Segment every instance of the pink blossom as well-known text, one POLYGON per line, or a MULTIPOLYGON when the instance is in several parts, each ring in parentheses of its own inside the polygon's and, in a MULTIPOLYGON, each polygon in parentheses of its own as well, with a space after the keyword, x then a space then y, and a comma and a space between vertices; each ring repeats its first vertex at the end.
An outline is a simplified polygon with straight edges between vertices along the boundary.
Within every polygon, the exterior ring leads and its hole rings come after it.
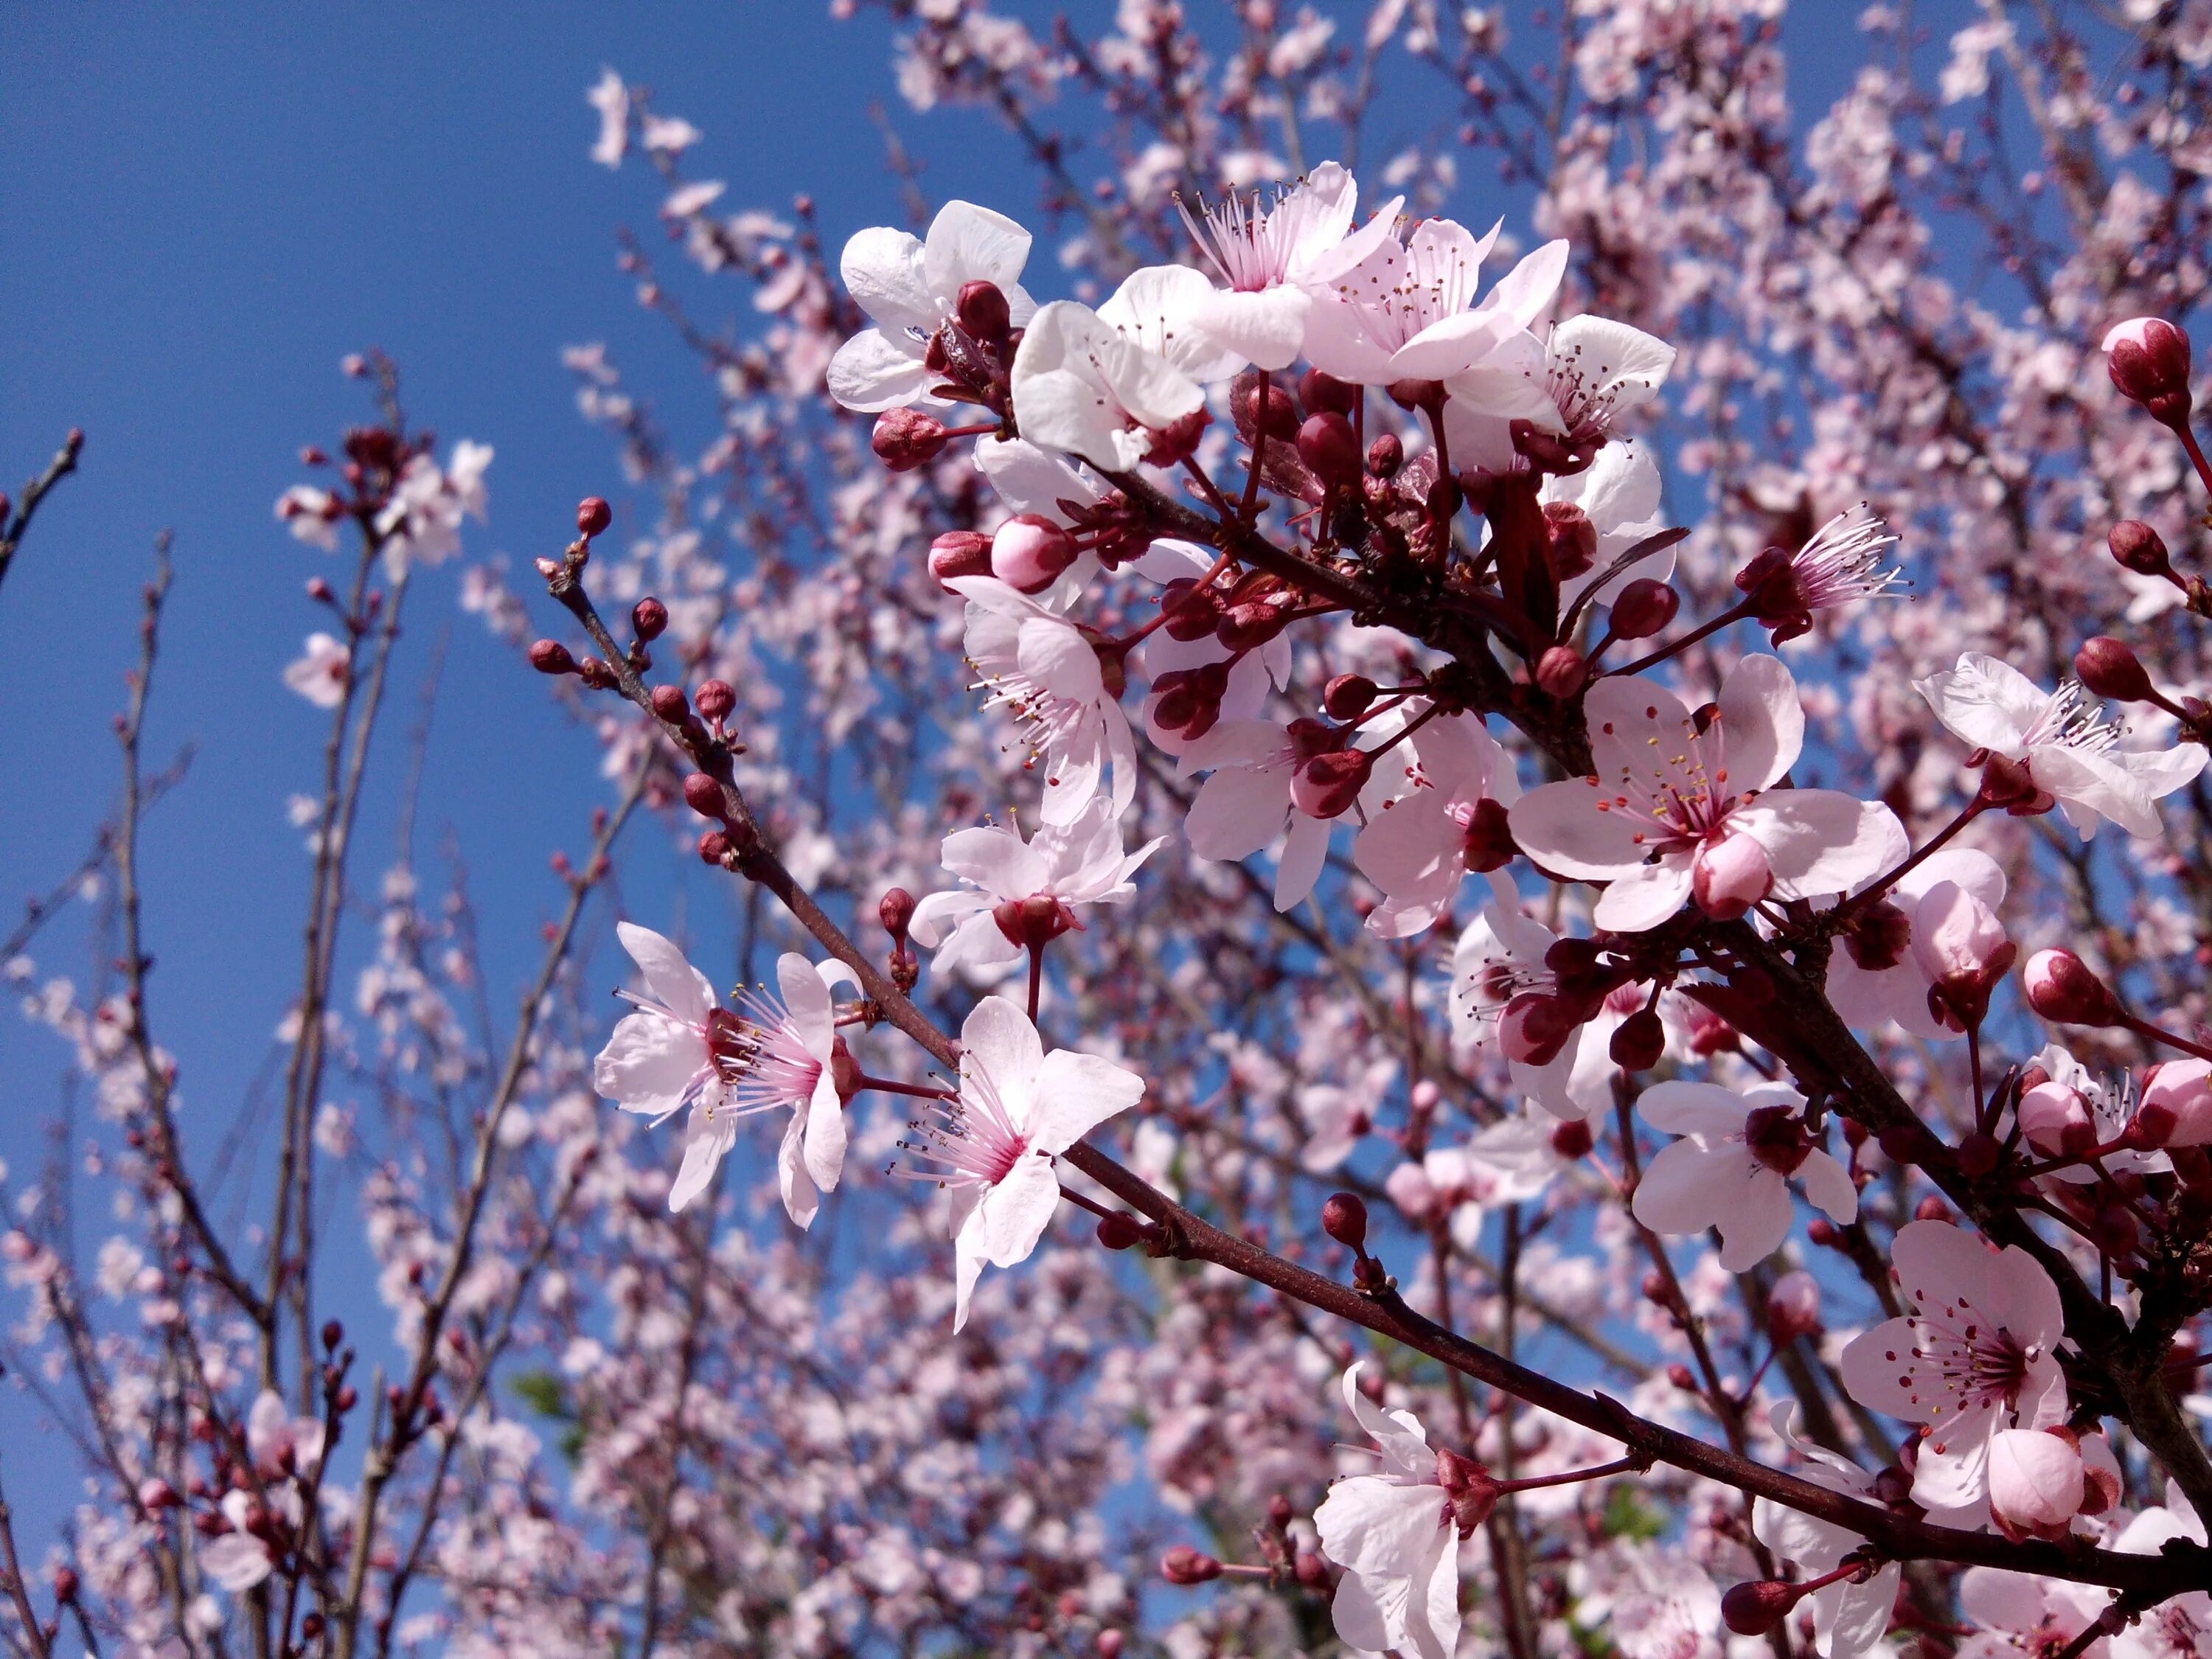
POLYGON ((969 282, 993 283, 1006 297, 1015 328, 1028 324, 1036 307, 1018 282, 1031 244, 1029 232, 1003 215, 964 201, 947 202, 933 220, 926 241, 907 232, 884 226, 862 229, 848 240, 840 260, 841 275, 851 296, 875 325, 845 342, 827 368, 827 385, 832 397, 848 409, 872 413, 925 399, 933 379, 923 361, 929 339, 953 317, 961 290, 969 282))
POLYGON ((1803 1122, 1804 1098, 1784 1085, 1762 1085, 1740 1094, 1716 1085, 1678 1080, 1656 1084, 1637 1098, 1637 1112, 1655 1127, 1682 1136, 1652 1159, 1636 1187, 1632 1207, 1637 1219, 1662 1235, 1697 1234, 1713 1227, 1722 1233, 1721 1266, 1730 1273, 1742 1273, 1772 1254, 1787 1236, 1795 1212, 1788 1185, 1791 1180, 1835 1223, 1850 1223, 1857 1214, 1857 1194, 1850 1175, 1834 1158, 1814 1144, 1803 1122))
POLYGON ((1357 1650, 1409 1652, 1424 1659, 1449 1659, 1456 1650, 1461 1626, 1458 1565, 1460 1535, 1448 1494, 1437 1478, 1437 1457, 1418 1419, 1406 1410, 1384 1411, 1371 1404, 1358 1386, 1361 1365, 1356 1363, 1344 1375, 1343 1392, 1348 1408, 1377 1447, 1379 1471, 1337 1480, 1313 1517, 1322 1554, 1345 1569, 1331 1607, 1337 1635, 1357 1650))

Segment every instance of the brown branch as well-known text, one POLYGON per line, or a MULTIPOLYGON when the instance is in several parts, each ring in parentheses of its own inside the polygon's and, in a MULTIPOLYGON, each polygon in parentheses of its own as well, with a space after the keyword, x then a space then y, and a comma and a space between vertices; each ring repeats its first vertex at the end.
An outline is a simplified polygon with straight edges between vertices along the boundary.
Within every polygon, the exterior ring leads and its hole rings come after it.
MULTIPOLYGON (((21 501, 0 529, 0 581, 3 581, 31 522, 44 498, 60 481, 76 471, 85 438, 82 428, 72 428, 44 471, 26 484, 21 501)), ((0 507, 4 507, 4 496, 0 496, 0 507)))

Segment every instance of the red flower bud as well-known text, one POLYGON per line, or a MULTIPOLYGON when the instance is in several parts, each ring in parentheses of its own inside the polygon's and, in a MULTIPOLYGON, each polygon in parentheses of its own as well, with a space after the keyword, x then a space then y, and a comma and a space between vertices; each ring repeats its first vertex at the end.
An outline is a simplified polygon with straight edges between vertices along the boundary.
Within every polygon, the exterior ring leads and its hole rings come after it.
POLYGON ((558 641, 541 638, 530 647, 527 654, 532 665, 540 672, 549 675, 561 675, 577 672, 577 664, 567 647, 558 641))
POLYGON ((1446 394, 1443 382, 1431 380, 1405 379, 1389 383, 1385 389, 1390 398, 1401 407, 1410 411, 1433 408, 1441 405, 1446 394))
POLYGON ((945 427, 933 416, 911 408, 896 408, 879 414, 872 435, 872 448, 893 473, 915 470, 935 459, 947 441, 945 427))
POLYGON ((1302 762, 1292 774, 1291 796, 1298 810, 1315 818, 1331 819, 1348 811, 1368 781, 1372 767, 1372 756, 1356 748, 1328 751, 1302 762))
POLYGON ((1378 693, 1378 688, 1373 680, 1363 675, 1347 673, 1336 676, 1327 684, 1322 701, 1324 710, 1332 719, 1341 721, 1355 720, 1370 707, 1378 693))
POLYGON ((1010 305, 1003 291, 994 283, 981 279, 964 283, 957 296, 954 311, 961 328, 974 339, 994 349, 1003 344, 1012 328, 1010 305))
POLYGON ((2158 532, 2149 524, 2130 519, 2116 525, 2108 535, 2108 547, 2114 560, 2123 568, 2142 575, 2161 576, 2172 573, 2169 551, 2158 532))
POLYGON ((1036 514, 1023 514, 1000 526, 990 542, 991 573, 1020 592, 1033 594, 1045 590, 1076 561, 1079 551, 1069 532, 1051 520, 1036 514))
POLYGON ((648 643, 658 638, 666 629, 669 619, 666 606, 655 597, 647 596, 637 601, 633 609, 631 620, 634 632, 638 641, 648 643))
POLYGON ((735 707, 736 695, 732 687, 720 679, 708 679, 698 687, 694 698, 699 714, 708 721, 719 723, 726 719, 735 707))
POLYGON ((1615 1030, 1608 1046, 1609 1057, 1624 1070, 1633 1073, 1649 1070, 1657 1065, 1665 1049, 1665 1027, 1655 1008, 1645 1006, 1628 1015, 1615 1030))
POLYGON ((1326 411, 1312 415, 1297 429, 1297 447, 1300 459, 1322 483, 1331 489, 1350 489, 1358 483, 1362 470, 1362 459, 1358 440, 1351 423, 1343 414, 1326 411))
POLYGON ((1389 478, 1395 475, 1402 465, 1404 457, 1402 442, 1395 434, 1385 433, 1370 443, 1367 454, 1367 471, 1377 478, 1389 478))
POLYGON ((1324 1231, 1336 1242, 1358 1254, 1364 1254, 1368 1218, 1367 1211, 1363 1200, 1354 1194, 1340 1192, 1332 1194, 1323 1204, 1321 1220, 1324 1231))
POLYGON ((580 501, 576 511, 576 524, 580 534, 587 540, 596 538, 610 526, 611 520, 611 508, 605 499, 590 495, 580 501))
POLYGON ((1572 697, 1582 690, 1588 679, 1587 662, 1581 653, 1571 646, 1557 645, 1546 650, 1537 662, 1534 676, 1536 684, 1549 696, 1562 699, 1572 697))
POLYGON ((1741 1635, 1755 1637, 1765 1635, 1791 1613, 1802 1593, 1798 1587, 1776 1579, 1737 1583, 1723 1595, 1721 1605, 1723 1620, 1732 1632, 1741 1635))
POLYGON ((2154 694, 2151 681, 2134 653, 2121 641, 2107 636, 2094 636, 2080 647, 2074 660, 2075 673, 2083 686, 2097 696, 2126 702, 2151 701, 2154 694))
POLYGON ((687 805, 698 815, 726 823, 729 816, 720 786, 714 778, 703 773, 695 772, 687 775, 683 785, 683 793, 687 805))
POLYGON ((1146 1228, 1134 1218, 1120 1211, 1101 1217, 1097 1225, 1097 1235, 1101 1245, 1110 1250, 1119 1251, 1131 1248, 1146 1237, 1146 1228))
POLYGON ((697 855, 702 863, 718 867, 723 865, 731 847, 730 838, 724 830, 717 828, 706 830, 701 833, 696 844, 697 855))
POLYGON ((2031 1008, 2045 1019, 2062 1024, 2106 1028, 2124 1023, 2124 1010, 2111 989, 2072 951, 2060 948, 2040 950, 2030 957, 2021 973, 2025 994, 2031 1008))
POLYGON ((1267 382, 1255 380, 1247 386, 1235 388, 1233 406, 1240 429, 1254 429, 1265 437, 1287 441, 1299 435, 1300 426, 1297 402, 1286 388, 1267 382))
POLYGON ((955 531, 941 533, 933 539, 928 555, 928 569, 933 578, 951 592, 948 585, 953 579, 993 574, 992 552, 993 538, 977 531, 955 531))
POLYGON ((895 941, 904 939, 918 902, 911 893, 901 887, 893 887, 884 895, 878 904, 878 921, 887 933, 895 941))
POLYGON ((1640 578, 1624 585, 1613 605, 1609 619, 1611 629, 1619 639, 1637 640, 1654 636, 1670 624, 1680 608, 1680 593, 1666 583, 1651 578, 1640 578))
POLYGON ((1222 1575, 1222 1563, 1188 1545, 1176 1545, 1164 1553, 1160 1564, 1161 1575, 1170 1583, 1188 1587, 1206 1583, 1222 1575))
POLYGON ((1554 1155, 1570 1163, 1587 1155, 1595 1145, 1594 1133, 1586 1120, 1574 1119, 1559 1122, 1552 1131, 1551 1142, 1554 1155))
POLYGON ((679 726, 688 718, 690 711, 685 692, 679 685, 662 684, 653 688, 650 695, 650 701, 654 713, 663 720, 679 726))
POLYGON ((1348 416, 1357 405, 1358 387, 1317 369, 1310 369, 1299 379, 1298 398, 1310 413, 1329 412, 1348 416))
POLYGON ((2189 382, 2191 362, 2190 341, 2184 332, 2162 319, 2136 318, 2117 325, 2104 340, 2111 380, 2124 396, 2142 406, 2157 421, 2176 428, 2186 421, 2192 407, 2189 382))

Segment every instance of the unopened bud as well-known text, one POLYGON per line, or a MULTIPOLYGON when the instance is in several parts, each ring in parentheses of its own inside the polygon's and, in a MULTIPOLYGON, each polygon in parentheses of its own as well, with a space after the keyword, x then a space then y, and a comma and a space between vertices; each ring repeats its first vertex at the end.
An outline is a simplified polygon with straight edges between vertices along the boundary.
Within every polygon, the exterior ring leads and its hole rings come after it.
POLYGON ((696 812, 703 817, 726 822, 728 815, 720 785, 706 773, 694 772, 686 776, 683 787, 683 793, 688 805, 696 812))
POLYGON ((1550 1136, 1553 1153, 1562 1160, 1571 1162, 1586 1156, 1595 1146, 1594 1133, 1587 1121, 1583 1119, 1564 1120, 1555 1125, 1550 1136))
MULTIPOLYGON (((1697 1392, 1697 1383, 1693 1375, 1686 1365, 1678 1362, 1669 1365, 1666 1373, 1671 1385, 1680 1390, 1690 1392, 1697 1392)), ((1656 1302, 1662 1298, 1653 1297, 1656 1302)))
POLYGON ((1629 1014, 1615 1030, 1608 1044, 1609 1057, 1624 1071, 1633 1073, 1647 1071, 1657 1065, 1664 1054, 1666 1036, 1664 1024, 1654 1007, 1644 1006, 1629 1014))
POLYGON ((955 531, 941 533, 932 541, 927 561, 930 575, 950 592, 949 582, 958 578, 994 574, 992 557, 993 538, 976 531, 955 531))
POLYGON ((1541 508, 1544 525, 1546 556, 1556 580, 1562 582, 1586 574, 1595 564, 1598 546, 1597 529, 1585 511, 1577 504, 1560 501, 1545 503, 1541 508))
POLYGON ((2107 636, 2094 636, 2080 647, 2074 660, 2075 672, 2083 687, 2097 696, 2124 702, 2149 702, 2155 695, 2149 678, 2132 650, 2121 641, 2107 636))
POLYGON ((934 460, 947 442, 946 429, 940 421, 915 409, 900 407, 884 411, 878 418, 870 441, 874 452, 892 472, 907 472, 934 460))
POLYGON ((1177 1545, 1169 1549, 1162 1557, 1160 1569, 1163 1577, 1170 1583, 1188 1587, 1206 1583, 1222 1575, 1222 1565, 1218 1559, 1188 1545, 1177 1545))
POLYGON ((1048 518, 1026 513, 1009 520, 998 529, 991 542, 990 562, 992 574, 1022 592, 1033 594, 1047 588, 1078 559, 1078 548, 1066 530, 1048 518))
POLYGON ((1364 1254, 1368 1218, 1365 1204, 1358 1195, 1340 1191, 1329 1196, 1322 1208, 1322 1224, 1326 1233, 1336 1242, 1358 1254, 1364 1254))
POLYGON ((1766 1319, 1770 1338, 1779 1346, 1802 1337, 1817 1334, 1822 1328, 1820 1292, 1817 1279, 1801 1268, 1781 1275, 1768 1295, 1766 1319))
POLYGON ((1291 792, 1295 806, 1310 817, 1319 819, 1334 818, 1350 809, 1369 779, 1372 766, 1372 756, 1356 748, 1323 752, 1301 763, 1293 773, 1291 792))
POLYGON ((653 688, 649 699, 654 713, 662 720, 674 725, 682 725, 689 716, 690 709, 685 693, 679 685, 663 684, 653 688))
POLYGON ((1670 624, 1680 609, 1680 593, 1665 582, 1650 578, 1640 578, 1624 585, 1612 607, 1609 618, 1612 633, 1622 640, 1638 640, 1654 636, 1670 624))
POLYGON ((1389 383, 1385 389, 1390 398, 1401 407, 1410 411, 1429 409, 1441 404, 1446 392, 1442 381, 1407 378, 1389 383))
POLYGON ((1097 1228, 1097 1235, 1100 1243, 1108 1249, 1117 1251, 1129 1249, 1142 1240, 1146 1231, 1142 1224, 1125 1212, 1115 1212, 1100 1218, 1097 1228))
POLYGON ((1587 661, 1580 652, 1571 646, 1559 645, 1546 650, 1537 662, 1534 676, 1536 684, 1548 695, 1559 699, 1571 698, 1582 690, 1588 678, 1587 661))
POLYGON ((1331 412, 1348 416, 1358 404, 1358 387, 1318 369, 1309 369, 1301 376, 1298 385, 1299 399, 1309 413, 1331 412))
POLYGON ((2110 378, 2122 395, 2136 403, 2160 422, 2177 427, 2186 420, 2192 406, 2189 381, 2192 357, 2188 336, 2170 323, 2157 318, 2136 318, 2116 325, 2104 338, 2110 378))
POLYGON ((1462 863, 1472 873, 1488 873, 1505 866, 1520 851, 1511 832, 1509 811, 1504 803, 1486 796, 1468 807, 1462 840, 1462 863))
POLYGON ((702 863, 717 867, 723 866, 732 843, 726 831, 718 827, 702 831, 696 844, 697 855, 702 863))
POLYGON ((1249 386, 1237 388, 1233 405, 1239 426, 1255 429, 1259 435, 1287 442, 1299 435, 1300 424, 1296 401, 1285 387, 1255 380, 1249 386))
POLYGON ((1354 673, 1344 673, 1333 678, 1325 687, 1322 702, 1323 710, 1334 720, 1348 722, 1363 715, 1372 704, 1379 690, 1373 680, 1365 676, 1354 673))
POLYGON ((2108 535, 2108 547, 2114 560, 2125 569, 2147 576, 2164 576, 2172 571, 2169 550, 2154 528, 2141 520, 2129 520, 2118 523, 2108 535))
POLYGON ((1788 1616, 1802 1594, 1798 1587, 1778 1580, 1761 1580, 1737 1583, 1723 1595, 1721 1604, 1722 1619, 1729 1630, 1740 1635, 1753 1637, 1765 1636, 1788 1616))
POLYGON ((2124 1023, 2125 1011, 2109 988, 2072 951, 2061 948, 2048 948, 2032 954, 2022 970, 2023 987, 2028 1005, 2039 1017, 2057 1023, 2094 1027, 2110 1027, 2124 1023))
POLYGON ((669 616, 665 605, 655 597, 647 596, 638 600, 633 608, 631 618, 634 634, 639 641, 647 643, 658 638, 667 629, 669 616))
POLYGON ((954 312, 961 328, 975 340, 995 349, 1005 342, 1012 328, 1011 307, 1005 294, 995 283, 982 279, 967 282, 958 292, 954 312))
POLYGON ((532 665, 540 672, 549 675, 564 675, 577 672, 577 664, 567 647, 557 640, 542 639, 531 645, 527 654, 532 665))
POLYGON ((1310 416, 1297 431, 1297 447, 1300 459, 1322 483, 1331 489, 1348 489, 1358 483, 1362 470, 1362 457, 1357 436, 1349 421, 1340 413, 1325 411, 1310 416))
POLYGON ((734 708, 737 698, 734 689, 721 679, 708 679, 698 687, 694 698, 700 716, 711 722, 719 723, 726 720, 734 708))
POLYGON ((62 1565, 55 1570, 52 1581, 55 1597, 58 1605, 66 1606, 75 1602, 79 1591, 80 1579, 78 1573, 70 1566, 62 1565))
POLYGON ((1368 447, 1366 464, 1368 471, 1377 478, 1389 478, 1395 475, 1402 465, 1404 457, 1402 442, 1395 434, 1385 433, 1372 441, 1368 447))
POLYGON ((326 1351, 335 1351, 343 1340, 343 1327, 338 1320, 332 1319, 325 1322, 322 1327, 319 1334, 323 1346, 326 1351))
POLYGON ((580 535, 587 540, 596 538, 610 526, 611 520, 611 508, 605 499, 590 495, 580 501, 576 511, 576 526, 580 535))
POLYGON ((887 891, 878 902, 878 920, 887 934, 895 941, 904 940, 918 902, 910 892, 901 887, 894 887, 887 891))

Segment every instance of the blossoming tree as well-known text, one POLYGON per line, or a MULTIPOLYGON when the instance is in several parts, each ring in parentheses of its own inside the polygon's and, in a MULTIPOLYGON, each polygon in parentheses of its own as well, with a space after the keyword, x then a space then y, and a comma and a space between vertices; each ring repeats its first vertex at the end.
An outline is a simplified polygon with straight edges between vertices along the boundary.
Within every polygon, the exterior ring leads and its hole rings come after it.
MULTIPOLYGON (((1984 9, 1932 55, 1890 11, 1866 13, 1870 64, 1808 131, 1792 126, 1772 7, 1730 0, 1571 6, 1516 41, 1499 15, 1385 0, 1337 17, 1247 3, 1221 27, 1152 0, 1053 34, 957 0, 894 6, 907 99, 994 110, 1036 161, 1058 258, 1040 259, 1015 179, 963 173, 912 223, 828 238, 816 206, 732 212, 690 158, 708 140, 612 71, 592 90, 601 163, 649 167, 693 280, 749 285, 757 332, 714 332, 632 240, 622 263, 713 377, 723 420, 695 447, 670 434, 600 348, 570 352, 582 410, 617 437, 630 490, 587 497, 528 573, 472 564, 459 596, 604 749, 605 790, 520 1009, 503 1022, 475 1001, 466 894, 433 899, 410 862, 385 872, 361 961, 339 939, 368 894, 350 855, 400 620, 487 508, 485 445, 441 446, 404 419, 390 364, 358 361, 379 411, 277 502, 293 535, 341 562, 289 687, 331 718, 263 1225, 245 1233, 210 1205, 142 914, 138 848, 160 776, 141 752, 167 571, 149 588, 118 818, 79 874, 112 871, 118 979, 91 998, 31 960, 40 907, 0 954, 93 1088, 114 1228, 84 1272, 60 1189, 11 1212, 18 1370, 81 1440, 91 1485, 46 1560, 6 1545, 9 1639, 27 1653, 1490 1654, 2212 1656, 2212 1474, 2195 1381, 2212 1287, 2206 502, 2188 336, 2212 252, 2202 198, 2212 20, 2197 7, 1984 9), (624 845, 657 828, 696 849, 698 894, 738 919, 734 959, 619 896, 624 845), (1464 125, 1452 143, 1361 161, 1401 76, 1464 125), (329 1316, 353 1238, 365 1237, 386 1328, 329 1316), (1486 157, 1522 204, 1482 213, 1486 157)), ((75 449, 11 513, 0 574, 75 449)))

